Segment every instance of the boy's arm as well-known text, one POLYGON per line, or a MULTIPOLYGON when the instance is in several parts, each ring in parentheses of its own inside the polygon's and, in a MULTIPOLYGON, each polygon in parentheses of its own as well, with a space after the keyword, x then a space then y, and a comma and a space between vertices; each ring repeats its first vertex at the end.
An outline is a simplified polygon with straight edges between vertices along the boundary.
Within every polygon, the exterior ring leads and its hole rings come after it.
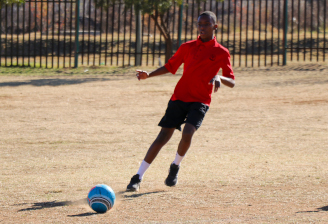
POLYGON ((214 85, 214 92, 217 92, 221 85, 221 83, 229 87, 233 88, 235 84, 235 81, 231 78, 224 77, 222 76, 217 75, 210 81, 209 85, 212 84, 214 85))
POLYGON ((235 85, 235 80, 231 78, 228 78, 223 76, 219 76, 220 79, 222 84, 223 84, 231 88, 233 88, 235 85))
POLYGON ((169 73, 169 72, 165 66, 163 66, 149 73, 145 71, 140 70, 136 70, 137 72, 136 77, 137 75, 138 80, 145 79, 149 78, 150 77, 161 75, 168 73, 169 73))

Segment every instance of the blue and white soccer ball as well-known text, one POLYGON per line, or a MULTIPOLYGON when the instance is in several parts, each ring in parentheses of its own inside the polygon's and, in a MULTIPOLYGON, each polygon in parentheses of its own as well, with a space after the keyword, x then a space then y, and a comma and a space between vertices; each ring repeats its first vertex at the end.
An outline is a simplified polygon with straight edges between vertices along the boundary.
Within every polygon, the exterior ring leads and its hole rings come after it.
POLYGON ((89 205, 95 212, 100 213, 104 213, 111 209, 114 205, 116 197, 114 192, 111 187, 108 186, 104 184, 99 184, 92 188, 88 194, 88 203, 89 205))

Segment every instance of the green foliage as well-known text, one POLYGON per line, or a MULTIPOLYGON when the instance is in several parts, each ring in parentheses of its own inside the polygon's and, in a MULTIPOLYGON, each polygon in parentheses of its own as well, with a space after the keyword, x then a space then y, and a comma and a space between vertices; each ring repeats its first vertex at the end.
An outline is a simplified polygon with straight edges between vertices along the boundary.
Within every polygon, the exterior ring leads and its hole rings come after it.
POLYGON ((0 0, 0 8, 4 5, 21 4, 26 2, 24 1, 26 0, 0 0))
MULTIPOLYGON (((157 13, 161 15, 162 15, 169 10, 171 6, 173 6, 175 2, 179 5, 180 5, 185 1, 183 0, 95 0, 96 7, 103 7, 106 9, 116 3, 123 1, 125 5, 125 7, 129 8, 133 5, 136 9, 140 9, 142 14, 152 14, 157 13)), ((197 3, 206 2, 206 0, 196 0, 197 3)), ((225 0, 218 0, 216 1, 222 2, 225 0)))

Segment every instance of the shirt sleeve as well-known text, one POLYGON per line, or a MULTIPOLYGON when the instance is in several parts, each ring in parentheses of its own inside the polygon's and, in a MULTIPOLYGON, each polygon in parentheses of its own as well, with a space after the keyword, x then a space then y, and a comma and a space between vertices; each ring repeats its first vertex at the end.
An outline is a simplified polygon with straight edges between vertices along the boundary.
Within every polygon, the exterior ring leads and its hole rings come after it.
POLYGON ((222 76, 233 79, 234 81, 235 77, 232 69, 232 66, 230 60, 230 55, 228 51, 227 54, 224 61, 223 60, 222 69, 222 76))
POLYGON ((184 44, 182 44, 178 49, 176 53, 172 56, 164 66, 165 66, 167 70, 173 74, 175 74, 178 69, 180 66, 184 61, 184 57, 186 49, 186 45, 184 44))

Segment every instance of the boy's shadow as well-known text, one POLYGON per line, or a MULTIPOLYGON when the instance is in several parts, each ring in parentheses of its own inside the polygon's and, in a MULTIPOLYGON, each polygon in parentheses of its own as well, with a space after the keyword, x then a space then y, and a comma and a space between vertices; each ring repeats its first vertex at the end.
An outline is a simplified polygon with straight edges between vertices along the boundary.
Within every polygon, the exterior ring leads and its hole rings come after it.
POLYGON ((317 208, 317 210, 311 211, 300 211, 296 213, 311 213, 323 211, 328 211, 328 206, 324 206, 324 207, 317 208))

